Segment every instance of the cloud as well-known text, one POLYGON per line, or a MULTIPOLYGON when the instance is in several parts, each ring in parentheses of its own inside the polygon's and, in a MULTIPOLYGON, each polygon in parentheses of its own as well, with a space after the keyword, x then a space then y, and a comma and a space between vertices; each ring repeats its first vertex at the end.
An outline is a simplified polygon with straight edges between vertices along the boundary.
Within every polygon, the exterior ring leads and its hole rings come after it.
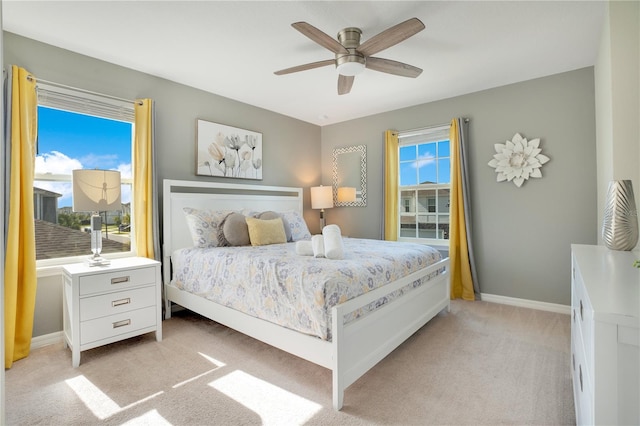
POLYGON ((120 164, 116 169, 121 172, 121 177, 123 180, 126 179, 132 179, 132 168, 131 164, 120 164))
POLYGON ((52 151, 51 153, 46 153, 36 156, 35 163, 35 174, 58 174, 71 175, 72 170, 77 169, 82 169, 83 165, 79 160, 71 158, 60 152, 56 151, 52 151))
POLYGON ((432 154, 428 153, 426 153, 418 157, 417 161, 411 163, 411 167, 416 168, 420 168, 427 165, 431 164, 435 162, 435 158, 432 154))

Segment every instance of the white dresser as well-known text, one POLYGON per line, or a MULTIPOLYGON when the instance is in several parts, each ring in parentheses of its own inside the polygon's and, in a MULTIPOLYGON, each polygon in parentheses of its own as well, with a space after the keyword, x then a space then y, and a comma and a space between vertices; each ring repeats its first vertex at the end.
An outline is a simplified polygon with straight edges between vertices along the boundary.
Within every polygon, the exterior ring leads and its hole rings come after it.
POLYGON ((640 425, 640 269, 633 268, 633 262, 640 257, 638 253, 614 251, 602 246, 579 245, 573 244, 572 249, 572 317, 571 321, 572 371, 577 425, 640 425))
POLYGON ((109 266, 89 266, 83 263, 73 264, 63 266, 64 275, 63 304, 63 320, 65 344, 71 347, 73 368, 80 365, 80 352, 96 347, 153 331, 157 341, 162 341, 161 314, 161 293, 160 262, 140 257, 114 259, 109 266))

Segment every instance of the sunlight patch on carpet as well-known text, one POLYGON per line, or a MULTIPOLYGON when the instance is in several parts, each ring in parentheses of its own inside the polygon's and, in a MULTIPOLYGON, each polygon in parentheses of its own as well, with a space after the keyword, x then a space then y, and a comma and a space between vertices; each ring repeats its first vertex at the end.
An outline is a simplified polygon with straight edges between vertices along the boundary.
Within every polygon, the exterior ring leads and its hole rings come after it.
POLYGON ((210 386, 248 408, 260 416, 262 420, 262 425, 304 424, 323 408, 322 406, 241 371, 235 371, 210 383, 210 386))
POLYGON ((226 364, 200 352, 197 353, 206 359, 216 366, 216 367, 207 371, 178 383, 172 386, 174 389, 194 381, 215 371, 222 367, 226 366, 226 364))
POLYGON ((162 391, 158 392, 124 407, 121 407, 84 376, 82 375, 65 381, 68 386, 75 392, 78 397, 93 414, 98 418, 102 420, 106 419, 116 414, 153 398, 163 393, 162 391))
POLYGON ((129 426, 134 425, 139 426, 144 425, 155 426, 172 425, 154 409, 146 413, 141 416, 134 418, 121 425, 124 426, 129 426))

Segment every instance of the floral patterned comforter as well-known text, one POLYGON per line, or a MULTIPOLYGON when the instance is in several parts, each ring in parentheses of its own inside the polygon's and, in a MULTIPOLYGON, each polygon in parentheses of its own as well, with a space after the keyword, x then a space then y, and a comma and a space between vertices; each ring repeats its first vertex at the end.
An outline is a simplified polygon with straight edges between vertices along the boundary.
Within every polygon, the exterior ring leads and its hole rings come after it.
MULTIPOLYGON (((331 307, 431 265, 441 259, 440 253, 432 247, 418 244, 361 239, 344 238, 344 259, 334 260, 297 255, 295 249, 295 243, 277 244, 253 247, 184 248, 174 252, 172 258, 174 275, 171 283, 179 288, 201 296, 220 304, 292 329, 327 340, 331 340, 331 307)), ((420 285, 421 281, 416 281, 388 296, 371 304, 361 312, 355 313, 345 321, 351 320, 401 295, 412 288, 420 285)), ((422 281, 430 279, 437 271, 422 281)))

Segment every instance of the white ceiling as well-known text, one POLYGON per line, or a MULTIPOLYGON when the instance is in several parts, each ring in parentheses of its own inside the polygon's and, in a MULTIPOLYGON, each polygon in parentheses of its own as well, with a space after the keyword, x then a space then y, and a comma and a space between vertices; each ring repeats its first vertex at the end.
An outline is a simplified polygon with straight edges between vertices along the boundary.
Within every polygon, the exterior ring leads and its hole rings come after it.
POLYGON ((396 1, 260 1, 256 2, 242 1, 29 1, 5 0, 1 3, 4 30, 83 54, 167 79, 322 126, 369 115, 589 66, 595 62, 606 3, 595 1, 439 1, 400 2, 396 1), (362 41, 413 16, 422 20, 427 29, 401 43, 375 55, 417 66, 425 70, 416 80, 367 70, 356 78, 350 94, 337 96, 337 73, 332 66, 281 76, 273 75, 274 71, 305 63, 334 58, 333 53, 316 44, 291 27, 292 22, 305 21, 334 37, 341 28, 355 26, 363 30, 362 41))

